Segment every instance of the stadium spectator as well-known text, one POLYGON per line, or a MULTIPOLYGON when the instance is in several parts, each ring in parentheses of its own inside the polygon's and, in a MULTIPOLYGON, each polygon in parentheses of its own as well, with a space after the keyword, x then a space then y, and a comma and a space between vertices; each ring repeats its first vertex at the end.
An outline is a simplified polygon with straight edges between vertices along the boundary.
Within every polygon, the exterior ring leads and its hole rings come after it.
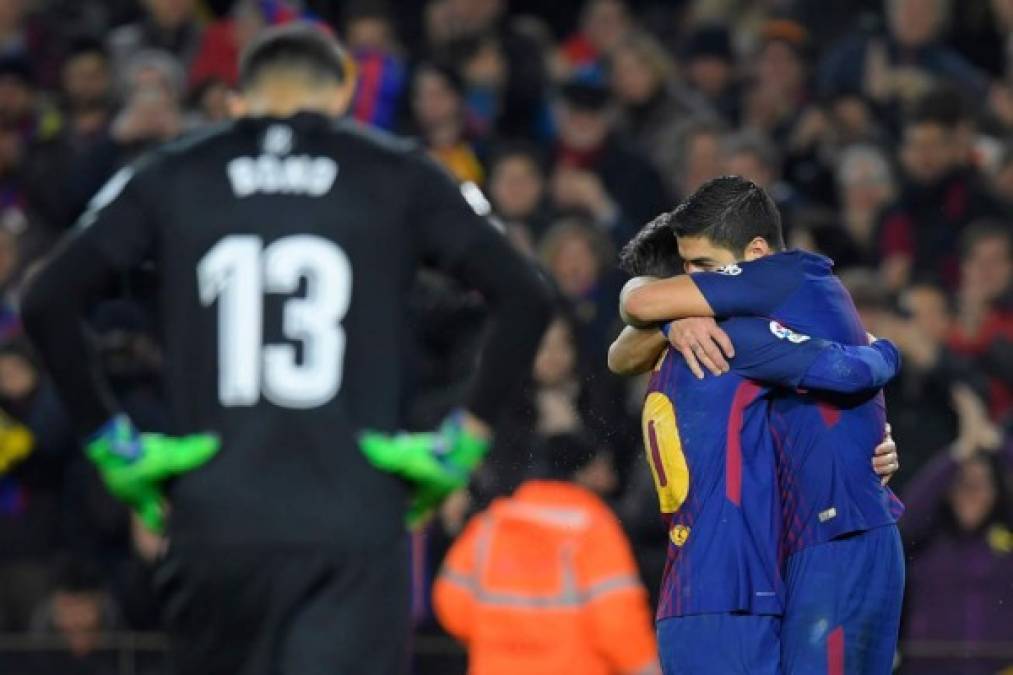
POLYGON ((619 382, 601 369, 594 361, 581 356, 576 339, 577 324, 565 309, 557 317, 544 336, 530 378, 516 391, 516 395, 499 422, 495 446, 480 476, 481 492, 486 495, 506 494, 516 488, 522 479, 530 477, 531 465, 506 465, 499 457, 529 457, 539 438, 562 433, 586 434, 595 441, 596 447, 611 454, 628 447, 635 432, 635 424, 631 424, 623 410, 615 408, 614 401, 621 397, 619 382))
POLYGON ((543 162, 537 146, 517 143, 500 148, 489 163, 490 171, 488 184, 489 194, 495 213, 504 223, 510 233, 519 227, 524 231, 519 235, 529 242, 529 246, 542 237, 552 224, 547 195, 547 188, 543 162))
POLYGON ((200 44, 202 28, 197 18, 197 0, 143 0, 144 16, 140 21, 119 27, 109 35, 108 44, 115 62, 121 65, 128 65, 138 53, 155 50, 169 53, 183 64, 184 68, 188 67, 196 55, 200 44))
POLYGON ((966 360, 956 355, 945 346, 952 324, 952 314, 945 293, 937 286, 929 284, 915 285, 905 291, 900 300, 900 314, 891 306, 889 294, 873 273, 857 269, 843 275, 842 279, 851 294, 865 326, 874 335, 892 340, 902 352, 904 363, 901 373, 885 389, 889 420, 899 446, 904 448, 904 460, 895 481, 899 487, 949 440, 956 437, 957 419, 952 403, 951 391, 956 384, 970 384, 979 389, 984 390, 983 379, 966 360))
POLYGON ((209 80, 218 79, 230 86, 235 86, 238 79, 239 54, 258 32, 268 24, 258 0, 236 0, 228 13, 209 25, 203 33, 200 45, 188 73, 190 87, 197 87, 209 80))
POLYGON ((4 183, 6 188, 0 195, 0 210, 10 210, 7 215, 17 217, 20 224, 13 227, 13 232, 19 234, 27 229, 38 230, 61 225, 65 209, 62 201, 64 161, 62 145, 59 141, 61 122, 59 111, 48 100, 33 78, 30 63, 20 58, 0 60, 0 133, 4 138, 0 161, 0 183, 4 183))
POLYGON ((200 84, 192 88, 187 100, 187 111, 184 125, 188 128, 198 128, 207 124, 223 122, 231 118, 229 103, 230 90, 224 81, 216 78, 206 79, 200 84))
POLYGON ((613 49, 609 60, 612 92, 619 107, 620 116, 618 127, 621 133, 631 140, 641 155, 650 158, 658 173, 667 174, 673 172, 678 165, 677 142, 679 128, 691 119, 714 116, 705 100, 676 79, 674 62, 663 46, 648 34, 632 32, 613 49))
POLYGON ((505 62, 504 79, 497 117, 497 132, 505 137, 528 136, 538 128, 542 114, 547 80, 544 55, 539 42, 512 22, 506 11, 507 3, 503 0, 434 0, 431 4, 442 5, 443 19, 449 27, 431 47, 433 56, 438 60, 453 52, 456 43, 474 41, 484 45, 495 44, 505 62), (493 38, 492 42, 482 40, 486 38, 493 38))
POLYGON ((947 44, 974 64, 994 78, 1001 78, 1008 68, 1010 55, 1008 51, 1009 42, 1008 37, 1013 28, 1013 3, 1008 0, 990 0, 990 2, 974 4, 956 2, 952 3, 947 30, 948 37, 947 44))
POLYGON ((898 198, 883 213, 879 235, 882 277, 891 289, 898 290, 912 279, 928 275, 942 282, 951 290, 957 285, 957 246, 962 229, 971 221, 999 213, 998 207, 987 193, 976 171, 968 165, 967 115, 959 99, 946 89, 939 89, 922 98, 905 120, 900 158, 904 173, 904 182, 898 198))
POLYGON ((591 675, 611 673, 660 673, 646 593, 639 579, 629 545, 615 516, 596 493, 614 484, 607 458, 595 453, 593 445, 572 434, 551 436, 544 445, 545 479, 526 481, 512 496, 498 499, 485 511, 472 518, 450 550, 434 589, 434 607, 442 625, 468 648, 470 674, 489 675, 524 672, 533 675, 574 671, 591 675))
MULTIPOLYGON (((31 143, 26 141, 18 128, 0 122, 0 245, 4 253, 4 268, 0 274, 0 290, 8 294, 16 285, 21 274, 31 262, 47 251, 64 219, 64 205, 61 201, 63 168, 60 164, 62 154, 58 145, 51 143, 31 143)), ((8 320, 2 319, 0 325, 6 325, 8 320)))
POLYGON ((33 78, 48 87, 53 87, 58 83, 62 44, 57 35, 58 29, 40 13, 29 11, 35 8, 28 0, 5 0, 0 6, 0 59, 14 58, 23 59, 30 64, 33 78))
POLYGON ((457 64, 462 77, 469 125, 476 137, 488 140, 495 135, 503 110, 509 71, 507 57, 497 37, 491 34, 473 38, 462 38, 448 46, 448 51, 453 53, 452 61, 457 64))
POLYGON ((352 3, 343 13, 344 33, 347 46, 358 65, 359 77, 355 98, 352 103, 351 114, 356 120, 384 129, 393 130, 397 122, 398 106, 407 84, 407 72, 390 10, 386 4, 375 2, 352 3))
POLYGON ((435 159, 439 162, 460 182, 470 182, 481 185, 485 178, 485 171, 470 142, 464 105, 463 81, 454 68, 429 62, 416 68, 412 84, 412 107, 414 126, 421 140, 435 159))
POLYGON ((602 79, 604 74, 604 61, 619 44, 634 30, 635 21, 626 4, 621 0, 586 0, 581 11, 578 30, 562 43, 556 58, 557 66, 556 76, 559 81, 575 78, 602 79))
POLYGON ((831 256, 840 267, 853 266, 872 267, 876 262, 876 227, 879 214, 894 197, 896 189, 892 168, 885 153, 876 146, 860 144, 847 147, 841 154, 836 167, 836 185, 840 210, 840 223, 847 238, 841 255, 831 256))
POLYGON ((182 97, 184 82, 184 73, 178 62, 167 52, 145 51, 137 54, 123 67, 122 84, 124 104, 110 126, 108 133, 83 156, 71 176, 70 196, 73 214, 79 214, 92 195, 119 169, 147 151, 183 133, 182 97))
POLYGON ((15 127, 19 130, 26 142, 45 142, 53 139, 59 131, 60 123, 58 112, 48 104, 38 87, 33 75, 31 64, 23 57, 11 57, 0 60, 0 123, 15 127))
POLYGON ((957 310, 953 330, 949 337, 949 345, 957 353, 973 361, 976 367, 990 378, 988 404, 994 420, 1003 421, 1013 416, 1013 317, 1013 228, 1005 221, 985 221, 972 224, 963 235, 957 310))
POLYGON ((107 591, 100 572, 94 563, 69 559, 59 562, 52 593, 43 605, 38 608, 33 617, 33 632, 40 636, 56 636, 65 650, 55 650, 51 653, 29 657, 36 672, 58 672, 70 675, 114 675, 117 665, 117 655, 102 649, 103 632, 116 628, 119 623, 119 613, 107 591))
POLYGON ((791 132, 785 152, 784 177, 811 200, 829 205, 837 204, 837 187, 834 175, 835 167, 845 149, 854 144, 873 145, 892 150, 892 140, 868 101, 857 92, 840 91, 813 103, 805 108, 791 132))
POLYGON ((81 153, 99 138, 107 129, 113 114, 113 78, 109 58, 100 41, 88 39, 82 39, 71 46, 62 67, 63 139, 74 153, 81 153))
POLYGON ((614 107, 607 90, 594 84, 571 81, 562 87, 556 107, 558 138, 554 170, 551 179, 551 191, 556 208, 565 213, 574 213, 592 219, 599 228, 608 232, 616 247, 624 244, 639 226, 667 207, 668 200, 657 171, 634 150, 628 147, 614 131, 614 107))
POLYGON ((790 238, 800 209, 805 206, 804 198, 788 183, 782 180, 782 159, 775 145, 761 133, 754 131, 744 131, 727 137, 723 154, 725 158, 725 174, 741 176, 753 182, 765 190, 772 198, 780 211, 784 236, 790 238))
POLYGON ((297 20, 318 22, 315 15, 297 11, 297 5, 285 0, 235 0, 230 3, 226 0, 225 4, 230 8, 220 18, 202 31, 200 43, 194 57, 188 60, 188 81, 191 88, 200 86, 210 80, 221 80, 231 87, 237 84, 240 53, 259 31, 269 26, 278 25, 297 20))
POLYGON ((996 654, 1009 636, 1008 626, 1013 624, 1013 502, 1008 481, 1013 467, 1013 446, 988 419, 984 402, 964 386, 954 390, 954 402, 960 414, 960 432, 955 442, 926 465, 911 481, 903 495, 908 511, 901 524, 909 555, 908 587, 903 672, 921 675, 989 675, 1011 665, 1013 659, 996 654), (944 655, 932 648, 935 641, 949 645, 944 655))
POLYGON ((938 81, 945 80, 958 84, 966 94, 982 99, 987 94, 989 83, 987 77, 958 53, 941 43, 939 39, 951 3, 947 0, 889 0, 885 3, 888 31, 885 35, 858 32, 828 53, 820 67, 820 89, 824 94, 839 90, 859 91, 878 104, 891 106, 912 102, 929 91, 938 81))
POLYGON ((744 93, 743 125, 766 134, 779 144, 786 143, 803 108, 809 102, 808 67, 806 56, 808 46, 808 34, 804 27, 792 21, 776 20, 765 23, 760 34, 762 40, 754 57, 752 82, 744 93))
POLYGON ((726 124, 737 124, 741 115, 740 102, 740 84, 737 79, 735 58, 728 31, 724 26, 712 25, 699 28, 689 35, 683 54, 687 83, 690 87, 701 94, 726 124))
POLYGON ((614 312, 621 283, 612 266, 614 250, 607 238, 599 231, 581 219, 566 219, 555 224, 541 240, 539 250, 540 260, 564 298, 571 305, 577 327, 576 334, 579 353, 582 359, 595 364, 595 358, 608 343, 615 320, 614 312))
POLYGON ((28 626, 31 612, 47 593, 49 578, 49 560, 60 541, 61 528, 60 511, 60 453, 68 450, 56 438, 67 431, 65 415, 61 417, 54 391, 43 381, 23 342, 8 342, 0 350, 0 447, 5 458, 0 463, 0 576, 5 580, 0 586, 0 630, 14 631, 23 630, 28 626))
POLYGON ((679 134, 679 155, 682 160, 678 170, 671 175, 670 180, 677 198, 691 194, 704 183, 711 179, 722 175, 725 163, 724 144, 726 129, 718 123, 709 121, 701 121, 688 124, 679 134))

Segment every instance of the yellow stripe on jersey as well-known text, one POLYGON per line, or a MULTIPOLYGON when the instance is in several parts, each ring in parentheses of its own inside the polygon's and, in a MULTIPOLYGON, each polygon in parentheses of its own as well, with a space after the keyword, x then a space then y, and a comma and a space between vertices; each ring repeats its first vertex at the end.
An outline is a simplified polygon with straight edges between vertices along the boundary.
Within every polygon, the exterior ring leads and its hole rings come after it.
POLYGON ((666 515, 677 512, 687 498, 689 487, 689 472, 678 429, 676 415, 672 402, 664 393, 652 392, 647 397, 643 408, 642 425, 645 450, 658 495, 661 512, 666 515))

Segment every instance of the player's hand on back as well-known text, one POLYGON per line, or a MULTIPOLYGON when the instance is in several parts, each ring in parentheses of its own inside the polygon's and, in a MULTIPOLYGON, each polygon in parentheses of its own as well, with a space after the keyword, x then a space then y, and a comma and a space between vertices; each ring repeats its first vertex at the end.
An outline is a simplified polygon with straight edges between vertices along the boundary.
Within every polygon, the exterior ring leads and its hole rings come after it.
POLYGON ((450 494, 468 484, 471 474, 483 459, 491 444, 491 432, 482 421, 465 412, 455 412, 448 417, 436 432, 390 434, 368 431, 360 433, 360 447, 369 462, 377 469, 400 476, 414 485, 414 492, 407 519, 410 528, 415 529, 427 522, 441 502, 450 494))
POLYGON ((883 440, 875 449, 872 462, 876 474, 880 476, 882 485, 886 485, 900 468, 899 457, 896 444, 891 435, 891 426, 887 423, 883 440))
POLYGON ((197 434, 179 437, 139 432, 126 415, 117 415, 100 428, 86 443, 86 454, 97 467, 104 482, 112 494, 132 508, 147 528, 156 533, 164 532, 166 508, 161 486, 168 479, 196 469, 210 461, 221 447, 217 436, 210 434, 197 434))
POLYGON ((690 369, 699 380, 705 377, 704 368, 716 376, 728 372, 730 368, 727 359, 734 357, 734 348, 730 339, 712 317, 698 317, 678 320, 667 324, 669 343, 681 353, 690 369))

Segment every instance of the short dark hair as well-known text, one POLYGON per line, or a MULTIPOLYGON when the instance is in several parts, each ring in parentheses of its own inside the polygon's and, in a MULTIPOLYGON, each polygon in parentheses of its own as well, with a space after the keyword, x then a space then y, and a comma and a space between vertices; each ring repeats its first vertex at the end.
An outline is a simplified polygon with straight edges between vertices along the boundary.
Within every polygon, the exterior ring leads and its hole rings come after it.
POLYGON ((710 180, 674 209, 671 215, 671 224, 676 236, 704 236, 710 239, 714 244, 740 254, 755 237, 763 237, 774 250, 784 249, 784 243, 779 210, 767 193, 754 183, 738 176, 724 176, 710 180))
POLYGON ((308 22, 294 22, 282 26, 266 29, 243 51, 239 67, 239 84, 242 89, 250 88, 267 72, 273 70, 298 70, 317 80, 330 80, 341 83, 350 77, 350 62, 340 44, 320 28, 308 22))
POLYGON ((673 276, 681 272, 681 264, 675 232, 671 226, 672 212, 665 212, 643 226, 639 232, 624 246, 619 255, 619 267, 630 276, 642 276, 667 277, 673 276))

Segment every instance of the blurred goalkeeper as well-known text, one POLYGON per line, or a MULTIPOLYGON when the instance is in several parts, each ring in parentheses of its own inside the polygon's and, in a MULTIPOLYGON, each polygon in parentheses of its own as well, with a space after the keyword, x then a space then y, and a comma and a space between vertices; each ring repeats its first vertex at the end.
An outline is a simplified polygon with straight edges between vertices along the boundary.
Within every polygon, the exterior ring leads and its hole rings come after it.
POLYGON ((168 146, 115 176, 96 196, 82 221, 33 280, 23 300, 24 321, 86 440, 87 451, 113 493, 129 504, 152 530, 167 532, 170 544, 158 578, 179 673, 210 675, 397 674, 407 662, 405 646, 409 627, 406 510, 411 523, 421 522, 446 494, 463 485, 486 451, 505 382, 529 368, 548 315, 547 292, 531 267, 465 202, 454 183, 411 144, 339 122, 353 93, 355 74, 338 44, 312 27, 298 25, 267 32, 243 54, 236 122, 168 146), (430 434, 396 434, 403 391, 407 296, 419 264, 431 264, 483 294, 491 310, 490 334, 466 406, 430 434), (174 435, 139 433, 110 397, 86 338, 84 320, 94 298, 123 272, 150 260, 157 271, 168 402, 174 435))

